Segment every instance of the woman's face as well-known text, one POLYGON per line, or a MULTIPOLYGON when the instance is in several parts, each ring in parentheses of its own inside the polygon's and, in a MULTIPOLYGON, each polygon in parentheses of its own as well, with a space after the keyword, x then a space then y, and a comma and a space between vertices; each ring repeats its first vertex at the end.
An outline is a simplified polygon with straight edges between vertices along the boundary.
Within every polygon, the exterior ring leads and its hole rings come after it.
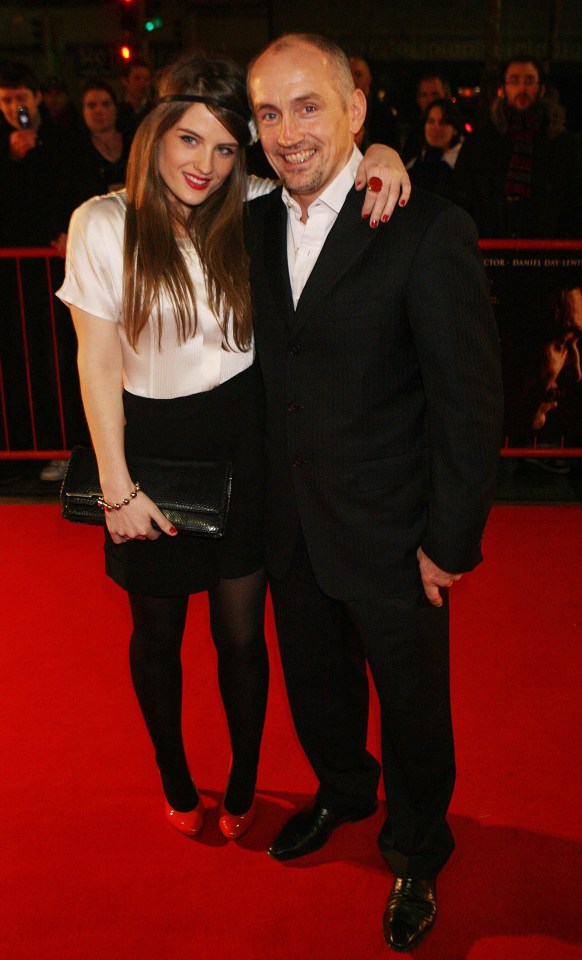
POLYGON ((160 174, 167 188, 183 215, 187 216, 190 208, 201 204, 225 182, 234 167, 239 148, 235 138, 208 109, 204 104, 195 103, 184 112, 177 123, 164 134, 160 144, 158 165, 160 174))
POLYGON ((115 128, 116 118, 116 107, 114 102, 109 93, 104 90, 97 89, 93 90, 88 90, 83 97, 82 107, 83 117, 86 125, 92 133, 105 133, 115 128))
POLYGON ((425 123, 425 139, 429 146, 443 149, 447 149, 456 134, 456 130, 452 124, 446 122, 443 117, 443 112, 441 107, 431 107, 425 123))

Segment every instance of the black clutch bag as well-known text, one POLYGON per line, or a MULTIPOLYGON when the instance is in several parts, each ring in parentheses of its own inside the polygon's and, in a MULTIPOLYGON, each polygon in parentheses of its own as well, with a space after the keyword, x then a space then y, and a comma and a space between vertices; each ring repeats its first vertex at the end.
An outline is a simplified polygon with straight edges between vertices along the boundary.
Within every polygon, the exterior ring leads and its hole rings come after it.
MULTIPOLYGON (((229 508, 232 477, 232 464, 227 461, 187 461, 128 455, 127 462, 131 475, 140 485, 140 489, 149 496, 178 531, 205 537, 219 538, 223 535, 229 508)), ((105 524, 104 510, 97 504, 101 494, 96 457, 91 448, 77 446, 73 448, 60 493, 63 517, 73 522, 98 525, 105 524)))

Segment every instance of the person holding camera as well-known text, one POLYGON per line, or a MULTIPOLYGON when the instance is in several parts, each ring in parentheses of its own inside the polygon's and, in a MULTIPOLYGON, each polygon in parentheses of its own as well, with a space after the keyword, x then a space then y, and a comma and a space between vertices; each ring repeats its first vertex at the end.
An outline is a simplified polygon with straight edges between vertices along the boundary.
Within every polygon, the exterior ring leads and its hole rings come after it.
MULTIPOLYGON (((69 217, 77 203, 72 172, 72 133, 55 128, 45 121, 40 83, 26 64, 2 63, 0 69, 0 248, 53 247, 64 258, 69 217)), ((3 322, 0 337, 0 350, 5 392, 7 446, 14 450, 63 448, 65 440, 61 433, 53 341, 50 317, 55 308, 47 282, 46 267, 42 259, 28 257, 20 261, 20 284, 22 303, 13 258, 0 261, 0 294, 3 306, 3 322), (23 340, 21 310, 26 322, 26 344, 23 340)), ((57 305, 58 360, 64 394, 65 426, 68 442, 82 442, 86 435, 79 394, 75 363, 75 343, 72 330, 57 305)), ((42 480, 59 480, 65 460, 46 464, 41 473, 42 480)), ((53 290, 63 281, 63 261, 56 258, 49 262, 53 290)))

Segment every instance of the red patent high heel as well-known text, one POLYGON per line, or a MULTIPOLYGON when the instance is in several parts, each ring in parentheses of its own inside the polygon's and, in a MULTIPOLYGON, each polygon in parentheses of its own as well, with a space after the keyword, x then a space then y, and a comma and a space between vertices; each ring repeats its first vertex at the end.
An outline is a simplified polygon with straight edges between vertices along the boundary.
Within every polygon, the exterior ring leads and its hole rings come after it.
POLYGON ((165 815, 171 825, 178 831, 184 835, 189 837, 193 837, 199 834, 204 826, 205 818, 205 810, 201 797, 198 803, 193 810, 185 812, 178 811, 172 808, 167 801, 165 805, 165 815))
POLYGON ((257 808, 256 798, 247 812, 242 814, 231 814, 225 809, 224 802, 221 803, 219 814, 219 827, 223 835, 228 839, 237 839, 244 835, 250 828, 253 824, 256 816, 257 808))

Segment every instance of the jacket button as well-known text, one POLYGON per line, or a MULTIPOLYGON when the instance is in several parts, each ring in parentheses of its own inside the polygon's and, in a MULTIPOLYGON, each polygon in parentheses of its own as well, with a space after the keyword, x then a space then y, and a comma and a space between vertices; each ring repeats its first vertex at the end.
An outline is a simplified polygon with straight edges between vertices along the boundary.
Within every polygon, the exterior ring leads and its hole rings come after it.
POLYGON ((297 355, 300 351, 300 349, 298 345, 297 344, 293 344, 289 346, 289 353, 293 355, 297 355))
POLYGON ((299 467, 303 465, 305 461, 304 460, 304 459, 300 457, 296 457, 293 461, 293 466, 295 467, 299 467))
POLYGON ((290 401, 288 404, 288 410, 291 412, 296 412, 300 410, 302 406, 295 401, 290 401))

